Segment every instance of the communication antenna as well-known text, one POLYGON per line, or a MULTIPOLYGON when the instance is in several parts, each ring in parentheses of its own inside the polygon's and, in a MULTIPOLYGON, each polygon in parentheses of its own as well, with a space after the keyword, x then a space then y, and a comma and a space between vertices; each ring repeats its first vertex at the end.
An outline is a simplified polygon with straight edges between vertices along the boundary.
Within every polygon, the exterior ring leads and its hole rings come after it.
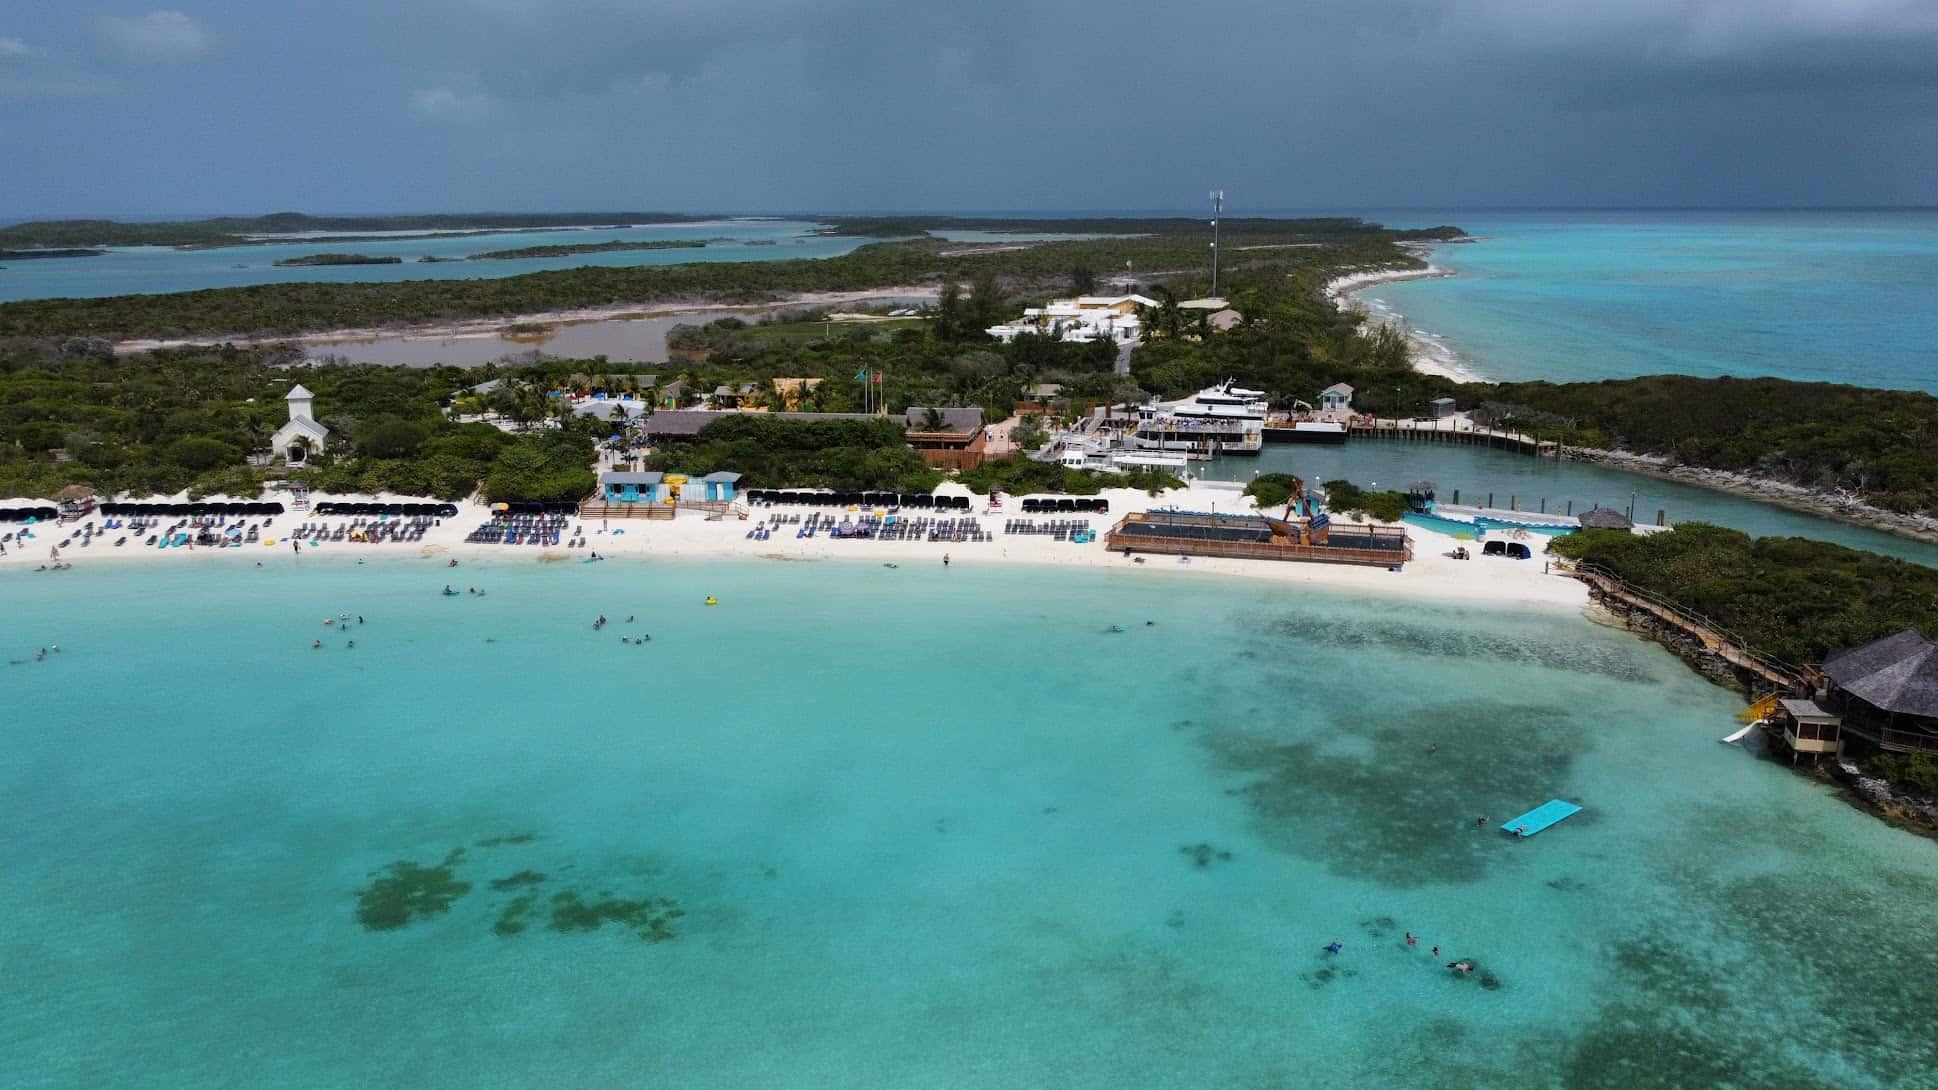
POLYGON ((1212 217, 1210 223, 1212 229, 1211 256, 1211 284, 1210 293, 1213 298, 1218 294, 1219 257, 1218 252, 1219 220, 1221 215, 1224 193, 1222 189, 1210 191, 1209 196, 1212 207, 1212 217))

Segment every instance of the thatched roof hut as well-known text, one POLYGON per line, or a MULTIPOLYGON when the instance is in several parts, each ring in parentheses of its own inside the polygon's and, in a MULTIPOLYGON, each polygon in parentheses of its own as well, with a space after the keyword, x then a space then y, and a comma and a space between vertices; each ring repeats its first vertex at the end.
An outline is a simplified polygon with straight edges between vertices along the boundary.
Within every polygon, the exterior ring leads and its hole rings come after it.
POLYGON ((1938 718, 1938 646, 1915 630, 1909 629, 1831 656, 1823 665, 1823 672, 1843 691, 1882 711, 1924 718, 1938 718))
POLYGON ((1582 513, 1579 517, 1580 526, 1585 529, 1618 529, 1625 530, 1632 529, 1632 521, 1620 511, 1598 505, 1582 513))

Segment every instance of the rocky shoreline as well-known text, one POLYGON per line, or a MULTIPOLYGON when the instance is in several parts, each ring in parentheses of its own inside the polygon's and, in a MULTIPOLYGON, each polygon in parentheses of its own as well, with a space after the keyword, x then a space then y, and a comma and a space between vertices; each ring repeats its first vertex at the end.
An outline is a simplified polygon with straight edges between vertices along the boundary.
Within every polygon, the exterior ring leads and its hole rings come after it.
MULTIPOLYGON (((1856 766, 1839 759, 1824 763, 1801 763, 1791 766, 1796 773, 1834 785, 1840 798, 1894 826, 1938 840, 1938 801, 1898 791, 1886 780, 1865 775, 1856 766)), ((1627 609, 1622 603, 1595 595, 1591 589, 1590 617, 1599 623, 1620 627, 1662 646, 1707 680, 1743 693, 1747 701, 1756 693, 1752 682, 1739 669, 1684 632, 1643 611, 1627 609)), ((1765 752, 1774 759, 1777 753, 1772 747, 1765 752)))
POLYGON ((1566 446, 1563 457, 1729 493, 1824 518, 1854 524, 1930 544, 1938 544, 1938 519, 1895 512, 1871 505, 1849 493, 1812 488, 1728 471, 1676 464, 1664 456, 1566 446))

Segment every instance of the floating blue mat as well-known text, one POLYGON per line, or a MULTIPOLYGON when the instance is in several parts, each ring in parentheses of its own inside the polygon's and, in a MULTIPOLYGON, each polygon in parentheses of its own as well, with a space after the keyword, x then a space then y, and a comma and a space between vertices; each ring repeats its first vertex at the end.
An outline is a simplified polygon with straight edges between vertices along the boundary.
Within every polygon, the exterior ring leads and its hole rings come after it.
POLYGON ((1523 837, 1530 837, 1581 811, 1582 807, 1564 800, 1554 799, 1520 816, 1503 823, 1502 828, 1511 834, 1523 837))

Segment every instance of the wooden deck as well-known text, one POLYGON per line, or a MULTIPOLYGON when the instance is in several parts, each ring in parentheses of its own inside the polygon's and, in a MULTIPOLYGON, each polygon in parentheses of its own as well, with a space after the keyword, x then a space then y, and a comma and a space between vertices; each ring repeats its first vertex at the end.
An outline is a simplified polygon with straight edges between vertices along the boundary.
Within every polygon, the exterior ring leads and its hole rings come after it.
MULTIPOLYGON (((1377 536, 1395 535, 1400 548, 1360 548, 1247 540, 1223 540, 1209 535, 1209 529, 1219 521, 1208 516, 1149 512, 1128 514, 1104 534, 1105 545, 1108 550, 1171 555, 1399 567, 1412 558, 1410 542, 1400 530, 1335 524, 1334 531, 1346 535, 1371 531, 1377 536), (1163 531, 1181 527, 1208 530, 1205 537, 1163 531)), ((1233 518, 1223 521, 1227 526, 1240 520, 1233 518)))
POLYGON ((579 504, 579 517, 583 519, 638 519, 671 520, 675 517, 675 506, 658 503, 610 503, 588 499, 579 504))
POLYGON ((1786 692, 1801 691, 1804 687, 1804 673, 1798 668, 1749 650, 1742 641, 1717 628, 1706 618, 1657 595, 1628 583, 1599 566, 1583 564, 1574 568, 1570 573, 1590 585, 1596 593, 1648 614, 1695 639, 1707 650, 1736 668, 1786 692))

